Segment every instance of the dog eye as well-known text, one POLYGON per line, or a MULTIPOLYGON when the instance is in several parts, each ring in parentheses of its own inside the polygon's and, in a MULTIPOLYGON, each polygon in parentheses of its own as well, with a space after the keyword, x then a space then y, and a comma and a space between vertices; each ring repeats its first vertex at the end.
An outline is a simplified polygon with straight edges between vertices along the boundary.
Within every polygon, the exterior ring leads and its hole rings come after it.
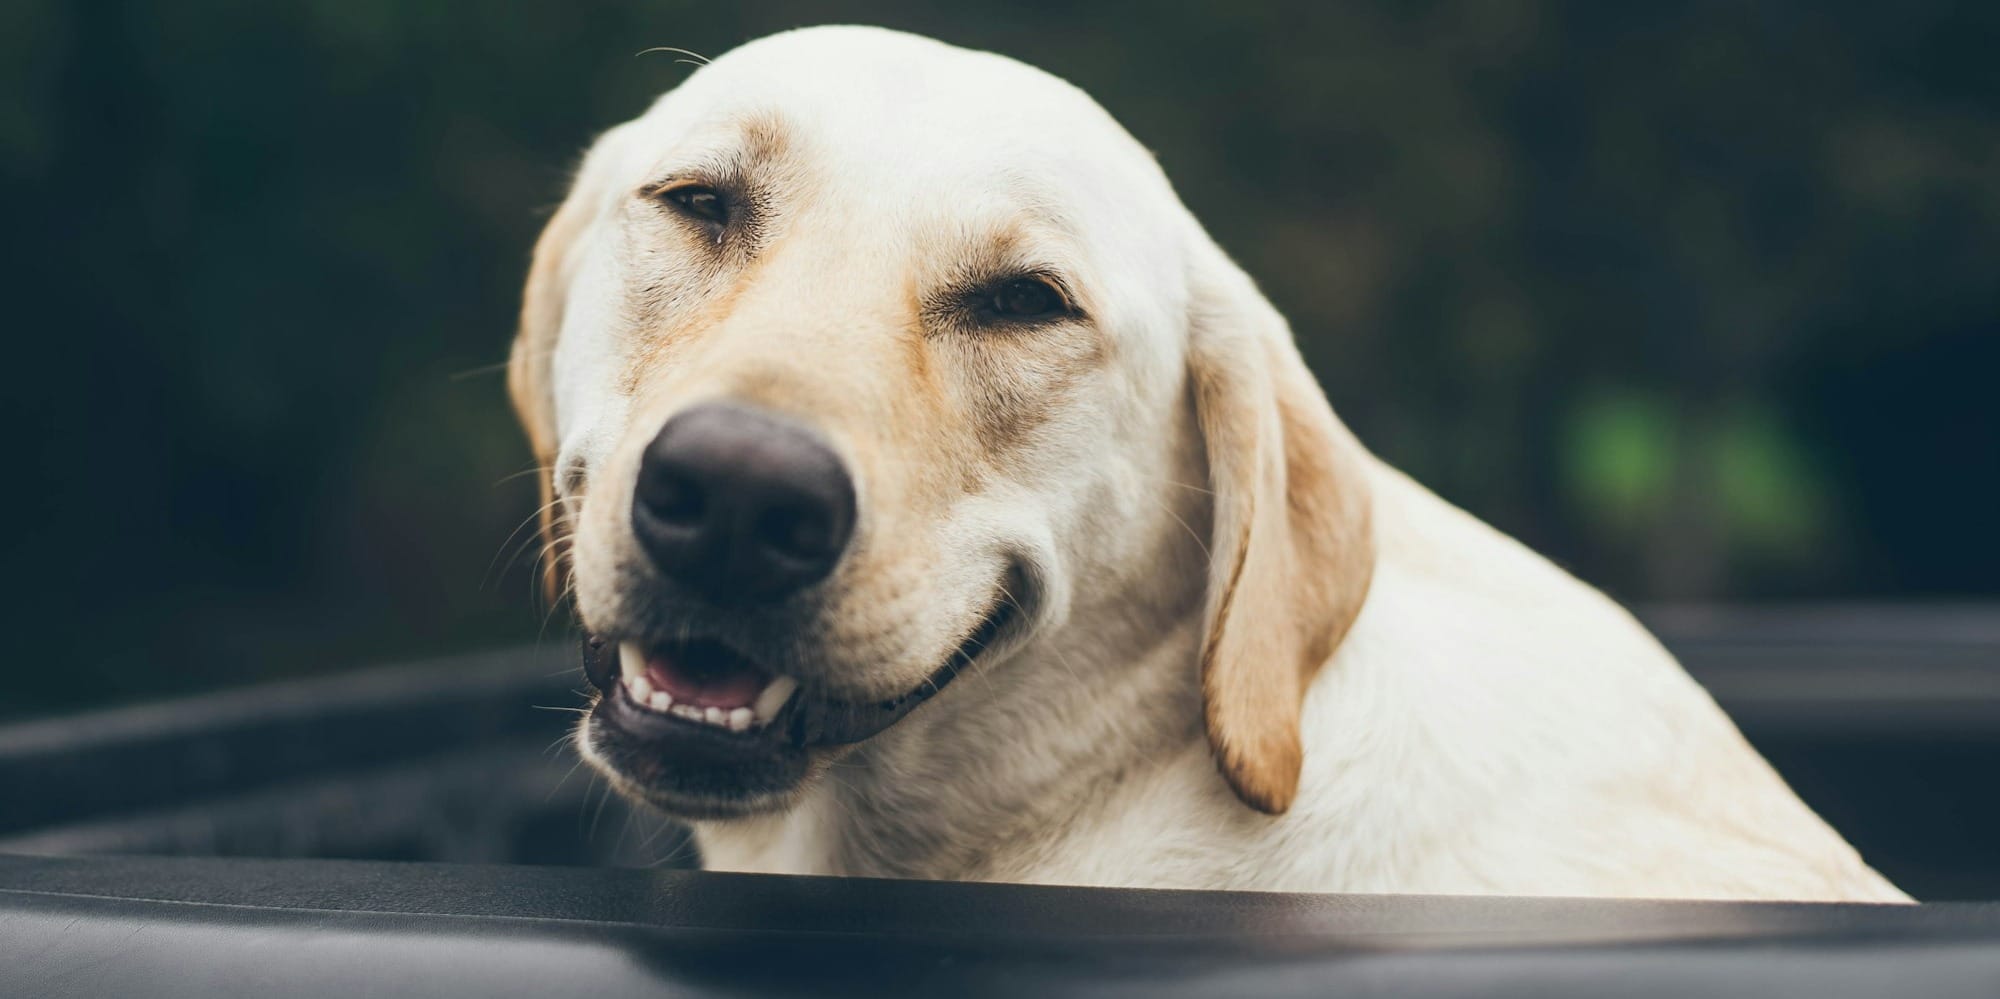
POLYGON ((1017 322, 1027 322, 1051 319, 1069 312, 1069 306, 1062 294, 1043 279, 1030 277, 1009 280, 993 288, 986 296, 985 311, 996 319, 1017 322))
POLYGON ((722 193, 712 188, 698 185, 683 185, 658 192, 658 198, 694 220, 714 230, 718 231, 728 225, 731 215, 728 200, 722 193))

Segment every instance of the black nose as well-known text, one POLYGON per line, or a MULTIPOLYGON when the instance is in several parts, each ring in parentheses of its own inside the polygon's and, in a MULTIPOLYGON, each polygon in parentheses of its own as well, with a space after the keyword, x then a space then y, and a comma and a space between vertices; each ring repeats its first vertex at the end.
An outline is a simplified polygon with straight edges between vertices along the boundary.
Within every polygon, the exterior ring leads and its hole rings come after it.
POLYGON ((692 408, 670 418, 644 452, 631 516, 636 536, 660 570, 678 583, 719 602, 767 601, 785 596, 828 575, 850 538, 855 506, 853 484, 840 459, 809 429, 775 414, 732 403, 709 403, 692 408))

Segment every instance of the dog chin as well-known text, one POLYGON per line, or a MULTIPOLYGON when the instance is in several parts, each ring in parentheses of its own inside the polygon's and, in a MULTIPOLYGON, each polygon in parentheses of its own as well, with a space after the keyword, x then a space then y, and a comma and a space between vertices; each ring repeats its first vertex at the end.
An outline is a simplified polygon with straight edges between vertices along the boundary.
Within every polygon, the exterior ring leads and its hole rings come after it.
POLYGON ((622 740, 588 718, 583 723, 577 739, 586 762, 605 776, 618 795, 666 816, 684 821, 725 821, 786 812, 796 804, 804 790, 841 752, 807 754, 802 766, 759 774, 732 774, 726 771, 680 768, 657 762, 649 750, 622 745, 622 740))

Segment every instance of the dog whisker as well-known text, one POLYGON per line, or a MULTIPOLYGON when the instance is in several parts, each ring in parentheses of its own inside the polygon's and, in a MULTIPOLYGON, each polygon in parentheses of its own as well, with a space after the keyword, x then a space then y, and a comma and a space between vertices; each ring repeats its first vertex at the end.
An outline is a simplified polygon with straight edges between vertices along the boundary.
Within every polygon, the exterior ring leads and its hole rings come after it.
POLYGON ((458 382, 473 378, 495 374, 504 373, 510 365, 510 361, 502 361, 490 364, 483 365, 453 373, 447 376, 448 380, 452 382, 458 382))
POLYGON ((585 840, 593 842, 596 840, 596 831, 603 812, 614 792, 613 788, 607 784, 603 787, 603 793, 599 798, 598 803, 591 816, 588 827, 584 835, 585 840))
POLYGON ((497 487, 526 476, 535 475, 552 474, 552 467, 536 461, 532 466, 509 474, 493 482, 492 486, 497 487))
POLYGON ((691 65, 702 66, 708 65, 712 60, 693 51, 682 48, 670 46, 653 46, 635 53, 634 58, 654 53, 663 52, 679 55, 686 58, 673 60, 677 63, 686 63, 691 65))
MULTIPOLYGON (((584 764, 584 758, 579 754, 572 765, 555 784, 544 798, 544 805, 553 800, 555 796, 567 782, 584 764)), ((572 734, 551 745, 551 750, 565 741, 574 742, 576 737, 572 734)))
MULTIPOLYGON (((483 589, 487 581, 493 574, 494 568, 521 532, 539 519, 543 513, 562 501, 558 499, 541 505, 531 512, 508 533, 501 543, 482 577, 480 588, 483 589)), ((526 549, 526 543, 522 547, 515 549, 506 566, 501 571, 502 576, 526 549)))
POLYGON ((1212 555, 1207 542, 1200 533, 1196 531, 1170 506, 1159 498, 1149 492, 1144 494, 1148 499, 1174 519, 1195 542, 1199 547, 1205 559, 1212 560, 1212 555))

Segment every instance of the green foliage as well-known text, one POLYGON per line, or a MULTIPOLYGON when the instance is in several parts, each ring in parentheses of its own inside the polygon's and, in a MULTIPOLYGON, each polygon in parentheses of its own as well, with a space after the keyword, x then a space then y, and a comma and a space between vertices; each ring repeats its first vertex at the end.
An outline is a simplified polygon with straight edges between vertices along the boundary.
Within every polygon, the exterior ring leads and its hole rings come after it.
POLYGON ((29 674, 0 712, 238 680, 264 673, 529 637, 542 627, 526 565, 487 574, 535 499, 494 365, 504 357, 529 244, 581 148, 691 72, 658 44, 710 53, 797 24, 870 21, 1008 53, 1076 81, 1157 152, 1184 197, 1284 308, 1336 406, 1371 446, 1454 499, 1628 598, 1716 598, 1993 592, 2000 545, 1985 524, 2000 493, 1991 371, 2000 366, 2000 81, 1991 52, 2000 6, 1964 4, 1607 4, 1545 0, 1196 4, 875 0, 719 5, 686 0, 529 2, 19 0, 0 6, 0 181, 11 238, 8 424, 18 430, 13 560, 27 580, 10 633, 29 674))
POLYGON ((1574 411, 1567 429, 1566 487, 1574 498, 1606 531, 1631 532, 1659 516, 1670 495, 1677 457, 1676 426, 1670 411, 1661 400, 1632 393, 1586 397, 1574 411))
POLYGON ((1810 462, 1796 438, 1767 410, 1752 408, 1731 412, 1711 442, 1709 452, 1715 465, 1717 517, 1721 519, 1731 547, 1750 557, 1810 561, 1818 546, 1827 543, 1832 513, 1823 478, 1810 462))

